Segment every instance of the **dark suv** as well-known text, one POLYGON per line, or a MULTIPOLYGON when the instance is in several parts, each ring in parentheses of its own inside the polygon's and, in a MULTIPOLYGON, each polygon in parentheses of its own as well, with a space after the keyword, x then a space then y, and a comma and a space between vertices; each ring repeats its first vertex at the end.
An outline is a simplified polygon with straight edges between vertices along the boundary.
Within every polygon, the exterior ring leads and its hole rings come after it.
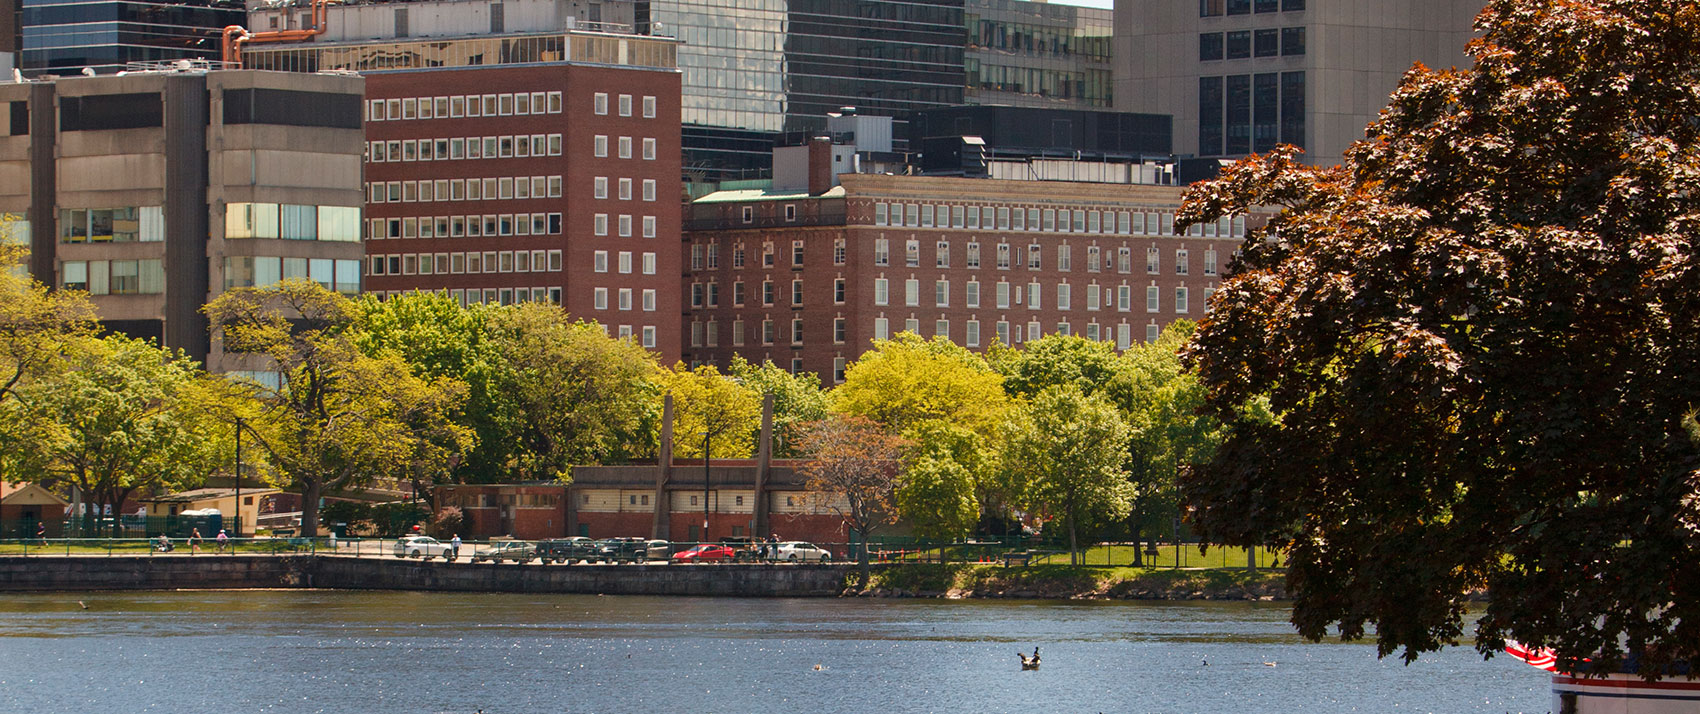
POLYGON ((536 543, 536 552, 543 564, 562 563, 567 564, 582 560, 595 560, 599 554, 597 544, 589 538, 580 536, 560 539, 546 540, 536 543))
POLYGON ((597 553, 594 559, 599 562, 610 563, 633 562, 642 562, 648 560, 648 541, 642 538, 630 537, 619 537, 596 541, 597 553))

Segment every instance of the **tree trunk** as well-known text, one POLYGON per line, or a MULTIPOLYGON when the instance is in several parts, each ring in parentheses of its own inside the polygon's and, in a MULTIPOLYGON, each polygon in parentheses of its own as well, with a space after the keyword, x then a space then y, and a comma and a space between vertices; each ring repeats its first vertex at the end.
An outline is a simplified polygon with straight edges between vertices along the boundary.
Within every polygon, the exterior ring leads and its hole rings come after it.
POLYGON ((859 587, 863 589, 868 587, 871 577, 871 568, 869 560, 868 543, 868 534, 865 529, 858 531, 857 557, 859 568, 859 587))
POLYGON ((1249 547, 1246 549, 1247 557, 1247 563, 1246 567, 1247 571, 1255 573, 1258 567, 1256 560, 1256 547, 1249 547))
POLYGON ((321 480, 316 478, 302 480, 302 525, 300 535, 304 537, 316 537, 318 533, 318 509, 322 486, 321 480))
POLYGON ((1075 516, 1071 513, 1068 518, 1069 548, 1071 556, 1071 565, 1079 565, 1079 551, 1077 546, 1076 525, 1075 516))
POLYGON ((1135 520, 1132 530, 1132 539, 1134 546, 1134 558, 1132 564, 1133 567, 1143 567, 1143 556, 1142 529, 1137 520, 1135 520))

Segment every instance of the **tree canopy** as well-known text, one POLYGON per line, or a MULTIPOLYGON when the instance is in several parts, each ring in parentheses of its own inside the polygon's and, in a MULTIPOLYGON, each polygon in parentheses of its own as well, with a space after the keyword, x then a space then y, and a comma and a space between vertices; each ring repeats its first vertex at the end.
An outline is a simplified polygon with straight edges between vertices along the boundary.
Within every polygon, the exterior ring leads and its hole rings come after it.
POLYGON ((368 356, 357 348, 349 332, 357 310, 349 300, 310 281, 286 280, 271 288, 229 290, 204 307, 225 349, 253 360, 264 360, 282 376, 277 386, 260 392, 267 408, 252 427, 270 461, 289 484, 300 489, 303 497, 302 533, 316 536, 319 500, 324 491, 357 486, 378 475, 405 476, 431 442, 448 443, 447 451, 459 451, 470 444, 470 435, 450 419, 465 400, 466 385, 451 378, 423 379, 414 375, 406 362, 394 354, 368 356))
POLYGON ((672 369, 660 372, 661 388, 674 397, 674 447, 676 455, 702 457, 706 434, 711 455, 726 458, 748 458, 753 452, 761 415, 761 395, 755 390, 723 375, 713 366, 704 365, 693 370, 680 363, 672 369))
POLYGON ((867 418, 895 433, 903 433, 919 422, 939 420, 955 423, 984 434, 993 433, 1007 405, 1001 378, 981 357, 941 336, 929 341, 906 331, 887 341, 876 341, 873 348, 848 367, 844 383, 831 392, 834 410, 867 418))
POLYGON ((802 455, 797 444, 806 425, 826 417, 829 409, 827 394, 822 390, 818 376, 811 372, 791 373, 766 359, 759 365, 748 362, 740 356, 734 356, 728 367, 726 374, 757 393, 774 396, 774 457, 779 458, 794 458, 802 455))
POLYGON ((1478 649, 1494 653, 1508 638, 1557 651, 1560 669, 1573 670, 1582 657, 1606 665, 1633 651, 1649 677, 1673 659, 1700 659, 1700 446, 1683 425, 1700 401, 1700 296, 1695 247, 1700 223, 1700 6, 1685 0, 1493 0, 1478 19, 1472 69, 1409 71, 1380 118, 1334 169, 1303 167, 1289 147, 1246 160, 1190 191, 1177 223, 1190 224, 1273 205, 1281 212, 1248 238, 1234 275, 1220 287, 1191 350, 1211 412, 1233 428, 1214 460, 1182 484, 1202 532, 1233 545, 1288 545, 1295 623, 1303 635, 1361 637, 1372 624, 1380 652, 1410 658, 1461 639, 1466 597, 1484 587, 1491 599, 1474 632, 1478 649), (1272 415, 1254 418, 1245 405, 1266 399, 1272 415))
POLYGON ((1128 457, 1128 428, 1116 409, 1101 397, 1087 397, 1072 385, 1047 387, 1028 402, 1021 403, 1010 413, 1002 429, 1004 470, 1021 507, 1061 522, 1068 534, 1071 560, 1078 560, 1078 531, 1093 524, 1126 517, 1135 491, 1124 468, 1128 457))

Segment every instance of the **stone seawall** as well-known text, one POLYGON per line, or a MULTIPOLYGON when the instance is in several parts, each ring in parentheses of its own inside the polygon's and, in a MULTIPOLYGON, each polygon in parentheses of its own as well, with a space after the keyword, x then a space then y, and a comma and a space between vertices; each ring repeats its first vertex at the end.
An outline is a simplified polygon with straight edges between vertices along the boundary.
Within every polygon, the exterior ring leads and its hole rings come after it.
POLYGON ((396 590, 768 597, 806 597, 837 596, 852 565, 811 565, 769 564, 697 566, 642 565, 583 565, 559 566, 422 562, 409 560, 306 555, 206 556, 192 557, 117 556, 113 557, 0 557, 0 592, 43 591, 285 588, 377 589, 396 590))

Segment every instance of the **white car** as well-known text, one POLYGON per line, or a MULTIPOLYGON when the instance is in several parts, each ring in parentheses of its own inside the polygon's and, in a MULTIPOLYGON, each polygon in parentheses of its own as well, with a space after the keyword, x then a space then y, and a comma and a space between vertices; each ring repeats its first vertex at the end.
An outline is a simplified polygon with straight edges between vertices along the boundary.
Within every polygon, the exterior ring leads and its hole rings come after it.
POLYGON ((779 560, 799 562, 812 561, 824 563, 832 560, 832 553, 807 542, 792 541, 790 542, 782 542, 777 545, 775 558, 779 560))
POLYGON ((435 557, 441 557, 447 560, 452 560, 452 546, 427 536, 407 536, 397 540, 394 549, 395 557, 429 559, 435 557))

